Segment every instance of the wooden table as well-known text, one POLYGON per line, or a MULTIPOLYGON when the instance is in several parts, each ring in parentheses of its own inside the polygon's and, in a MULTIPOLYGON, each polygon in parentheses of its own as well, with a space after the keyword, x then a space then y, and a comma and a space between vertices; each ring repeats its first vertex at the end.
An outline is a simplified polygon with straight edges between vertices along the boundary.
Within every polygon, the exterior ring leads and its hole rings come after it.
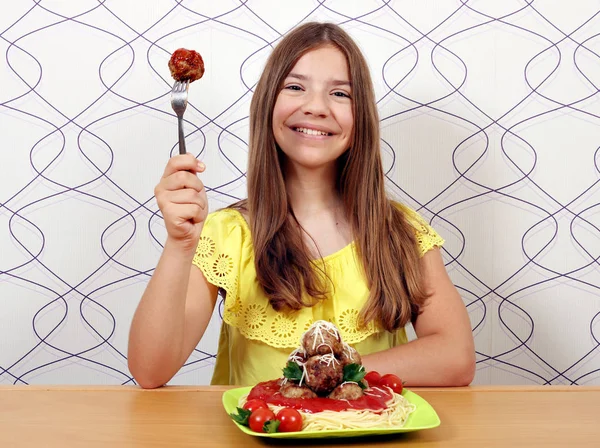
POLYGON ((0 447, 179 447, 330 446, 378 447, 385 446, 420 447, 533 447, 537 446, 600 447, 600 387, 564 387, 560 386, 534 387, 477 387, 446 389, 424 388, 411 389, 428 401, 438 411, 442 424, 438 428, 401 435, 366 438, 315 440, 303 442, 298 440, 277 440, 248 436, 236 428, 222 408, 221 399, 225 387, 167 387, 151 391, 130 387, 70 387, 0 386, 0 447))

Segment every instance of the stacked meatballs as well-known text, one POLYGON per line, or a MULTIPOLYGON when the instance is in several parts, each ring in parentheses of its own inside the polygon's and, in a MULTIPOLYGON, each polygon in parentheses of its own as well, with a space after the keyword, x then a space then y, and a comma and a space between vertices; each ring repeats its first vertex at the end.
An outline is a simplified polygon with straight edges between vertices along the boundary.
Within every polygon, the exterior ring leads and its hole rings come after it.
POLYGON ((289 355, 288 361, 296 363, 303 371, 302 378, 298 381, 292 381, 286 378, 282 382, 280 393, 287 398, 307 398, 326 397, 334 399, 353 400, 360 398, 363 394, 362 388, 355 382, 343 382, 344 367, 349 364, 361 364, 361 358, 357 351, 342 341, 339 331, 331 322, 321 320, 316 322, 306 331, 301 340, 301 346, 289 355))

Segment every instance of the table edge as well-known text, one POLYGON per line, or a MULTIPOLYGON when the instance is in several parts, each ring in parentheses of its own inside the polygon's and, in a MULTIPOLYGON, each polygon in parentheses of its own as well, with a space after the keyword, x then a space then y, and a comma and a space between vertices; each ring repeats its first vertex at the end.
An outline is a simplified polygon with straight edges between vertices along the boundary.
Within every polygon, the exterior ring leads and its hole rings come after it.
MULTIPOLYGON (((106 391, 110 392, 135 391, 143 393, 200 392, 223 392, 227 390, 235 388, 237 386, 171 386, 169 385, 154 389, 143 389, 137 386, 128 385, 124 386, 118 385, 0 385, 0 392, 17 391, 64 391, 68 392, 83 391, 106 391)), ((486 392, 490 393, 497 392, 578 392, 600 392, 600 386, 584 386, 576 385, 570 386, 558 385, 475 385, 474 386, 458 387, 408 387, 408 389, 418 394, 421 392, 443 392, 447 393, 462 392, 486 392)))

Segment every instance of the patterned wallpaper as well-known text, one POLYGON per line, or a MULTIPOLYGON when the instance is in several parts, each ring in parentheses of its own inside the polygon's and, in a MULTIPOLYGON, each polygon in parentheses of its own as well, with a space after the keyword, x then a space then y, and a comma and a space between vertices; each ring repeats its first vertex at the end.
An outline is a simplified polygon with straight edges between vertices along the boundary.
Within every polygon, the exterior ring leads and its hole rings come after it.
MULTIPOLYGON (((169 103, 170 79, 167 63, 170 53, 179 46, 196 49, 206 58, 206 77, 192 85, 185 121, 188 148, 209 166, 205 176, 213 210, 244 196, 249 104, 253 87, 273 44, 291 27, 312 19, 340 23, 357 41, 367 56, 375 82, 382 127, 382 144, 391 194, 420 211, 447 240, 443 256, 469 310, 476 342, 478 365, 476 383, 600 384, 600 267, 600 166, 600 3, 596 0, 559 1, 555 0, 294 0, 203 0, 24 0, 0 5, 0 225, 0 384, 70 383, 132 384, 126 361, 127 338, 131 317, 160 254, 166 232, 152 192, 170 155, 176 153, 176 120, 169 103)), ((206 384, 211 377, 220 321, 217 308, 206 335, 172 384, 206 384)))

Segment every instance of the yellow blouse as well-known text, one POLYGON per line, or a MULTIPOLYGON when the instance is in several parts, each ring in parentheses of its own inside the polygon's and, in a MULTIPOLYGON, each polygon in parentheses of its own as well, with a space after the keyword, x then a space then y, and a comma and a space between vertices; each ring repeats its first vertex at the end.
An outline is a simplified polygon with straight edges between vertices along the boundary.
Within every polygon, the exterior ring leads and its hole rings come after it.
MULTIPOLYGON (((365 355, 387 349, 407 342, 405 330, 400 329, 392 333, 384 330, 372 322, 364 328, 357 327, 357 318, 368 297, 368 288, 361 272, 354 242, 334 253, 323 258, 327 272, 335 287, 330 297, 312 306, 297 311, 277 312, 270 305, 257 280, 254 261, 254 255, 250 229, 245 219, 237 210, 224 209, 211 213, 206 219, 193 262, 201 270, 208 281, 226 292, 222 314, 223 320, 212 384, 227 384, 245 386, 281 377, 283 368, 291 351, 299 346, 301 336, 314 321, 323 319, 333 322, 339 329, 343 340, 365 355)), ((441 246, 445 241, 416 212, 406 206, 400 205, 414 229, 421 255, 435 246, 441 246)))

